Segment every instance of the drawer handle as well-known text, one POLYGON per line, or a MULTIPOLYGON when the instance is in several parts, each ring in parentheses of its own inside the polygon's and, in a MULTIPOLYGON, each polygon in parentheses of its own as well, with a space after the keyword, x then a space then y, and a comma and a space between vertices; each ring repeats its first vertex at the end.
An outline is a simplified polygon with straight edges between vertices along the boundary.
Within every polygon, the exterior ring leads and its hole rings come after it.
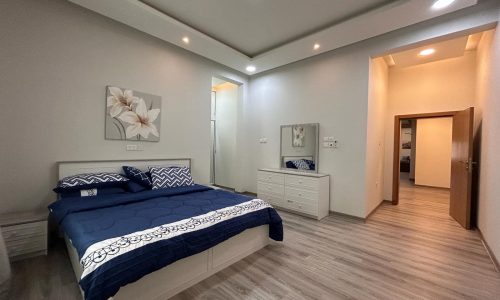
POLYGON ((298 196, 303 196, 302 193, 298 193, 298 196))
POLYGON ((286 200, 288 201, 286 202, 293 203, 293 201, 291 200, 286 200))

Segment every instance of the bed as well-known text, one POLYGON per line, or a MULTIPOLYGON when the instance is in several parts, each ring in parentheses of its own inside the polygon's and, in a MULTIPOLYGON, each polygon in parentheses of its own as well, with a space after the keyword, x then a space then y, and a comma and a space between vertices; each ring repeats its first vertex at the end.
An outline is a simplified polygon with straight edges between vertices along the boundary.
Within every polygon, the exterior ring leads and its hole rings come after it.
MULTIPOLYGON (((60 199, 50 205, 51 216, 63 232, 73 268, 85 299, 166 299, 193 285, 269 244, 271 239, 281 241, 283 237, 283 229, 281 219, 275 210, 265 201, 201 185, 190 186, 113 195, 60 199)), ((119 173, 124 165, 133 166, 145 171, 148 166, 170 167, 175 166, 191 167, 190 159, 169 159, 163 160, 108 161, 92 162, 59 162, 59 178, 85 173, 110 172, 119 173)))

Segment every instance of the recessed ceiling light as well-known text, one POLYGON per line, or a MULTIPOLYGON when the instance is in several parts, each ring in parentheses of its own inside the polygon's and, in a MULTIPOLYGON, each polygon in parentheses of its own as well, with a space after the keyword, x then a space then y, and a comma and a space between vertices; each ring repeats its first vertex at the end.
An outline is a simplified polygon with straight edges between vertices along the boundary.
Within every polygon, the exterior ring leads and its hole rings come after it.
POLYGON ((256 67, 252 65, 250 65, 246 67, 246 71, 251 72, 252 72, 256 71, 256 67))
POLYGON ((182 40, 185 44, 189 44, 190 41, 188 37, 183 37, 182 40))
POLYGON ((437 10, 442 9, 448 6, 454 2, 456 0, 436 0, 432 6, 432 10, 433 9, 437 10))
POLYGON ((435 53, 435 49, 431 48, 427 48, 429 49, 425 49, 419 52, 419 55, 422 56, 427 56, 432 54, 435 53))
POLYGON ((314 43, 313 49, 316 50, 320 48, 320 44, 316 43, 315 45, 314 43))

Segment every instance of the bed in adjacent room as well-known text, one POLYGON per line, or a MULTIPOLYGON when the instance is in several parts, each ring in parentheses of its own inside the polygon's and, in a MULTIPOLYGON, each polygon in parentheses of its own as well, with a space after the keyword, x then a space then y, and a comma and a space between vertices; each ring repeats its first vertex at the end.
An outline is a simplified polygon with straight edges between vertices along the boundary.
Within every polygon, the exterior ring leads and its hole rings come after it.
MULTIPOLYGON (((158 188, 154 184, 167 182, 169 177, 175 176, 172 182, 185 180, 169 171, 190 170, 190 159, 172 160, 137 161, 77 162, 59 163, 60 186, 68 179, 86 183, 88 178, 77 177, 84 173, 119 174, 123 165, 146 172, 149 168, 153 182, 153 189, 139 189, 134 192, 114 190, 109 185, 89 190, 90 196, 82 197, 84 191, 73 192, 79 187, 72 187, 73 191, 63 197, 49 206, 52 218, 56 221, 65 237, 71 261, 85 299, 165 299, 177 293, 267 245, 270 239, 281 241, 283 237, 282 219, 266 201, 193 183, 191 178, 188 184, 179 184, 166 188, 158 188)), ((112 180, 121 180, 117 174, 112 180)))

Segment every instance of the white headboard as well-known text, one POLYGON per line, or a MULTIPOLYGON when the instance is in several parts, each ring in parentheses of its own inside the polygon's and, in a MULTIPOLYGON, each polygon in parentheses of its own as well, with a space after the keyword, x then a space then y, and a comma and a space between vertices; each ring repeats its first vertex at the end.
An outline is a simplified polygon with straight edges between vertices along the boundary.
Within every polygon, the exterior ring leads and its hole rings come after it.
POLYGON ((191 168, 191 158, 176 158, 174 159, 160 159, 138 160, 123 160, 89 161, 76 161, 58 162, 58 178, 61 179, 65 177, 85 173, 110 172, 123 174, 122 166, 132 166, 140 169, 143 171, 148 171, 149 166, 171 167, 175 166, 180 167, 186 167, 191 168))

